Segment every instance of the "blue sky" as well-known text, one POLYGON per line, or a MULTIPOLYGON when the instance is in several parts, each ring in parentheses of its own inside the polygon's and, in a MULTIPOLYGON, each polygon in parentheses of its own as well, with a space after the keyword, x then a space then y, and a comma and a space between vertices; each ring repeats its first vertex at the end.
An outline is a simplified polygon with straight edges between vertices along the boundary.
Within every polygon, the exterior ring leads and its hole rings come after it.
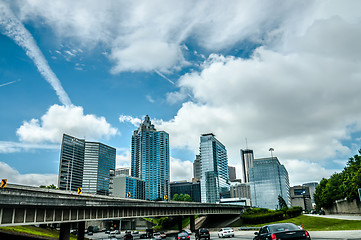
POLYGON ((270 156, 269 147, 275 148, 274 154, 289 171, 291 185, 319 180, 343 169, 348 158, 360 149, 361 112, 359 106, 361 81, 361 46, 361 14, 359 1, 306 1, 230 1, 225 4, 220 1, 141 1, 136 3, 125 1, 62 1, 5 1, 0 2, 0 176, 12 183, 37 185, 57 183, 61 137, 63 133, 94 141, 99 141, 117 148, 117 166, 130 166, 129 150, 132 134, 147 113, 158 129, 170 133, 171 153, 171 180, 190 180, 192 176, 192 163, 198 151, 200 134, 211 132, 226 146, 230 165, 237 167, 237 177, 241 177, 240 149, 246 147, 245 138, 257 158, 270 156))

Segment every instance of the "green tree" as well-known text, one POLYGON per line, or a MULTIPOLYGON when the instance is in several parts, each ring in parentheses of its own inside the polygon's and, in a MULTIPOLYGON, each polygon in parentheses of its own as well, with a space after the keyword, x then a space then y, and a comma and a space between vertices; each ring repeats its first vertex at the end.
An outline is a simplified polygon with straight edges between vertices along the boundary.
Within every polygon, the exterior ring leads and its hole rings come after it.
POLYGON ((47 186, 43 185, 38 186, 41 188, 54 189, 59 189, 53 184, 47 186))
POLYGON ((287 209, 288 207, 286 202, 282 196, 280 195, 278 195, 278 202, 280 209, 287 209))
POLYGON ((179 195, 178 194, 174 194, 172 200, 175 201, 179 201, 179 195))
POLYGON ((184 200, 182 201, 191 202, 192 202, 191 196, 188 194, 184 194, 184 200))

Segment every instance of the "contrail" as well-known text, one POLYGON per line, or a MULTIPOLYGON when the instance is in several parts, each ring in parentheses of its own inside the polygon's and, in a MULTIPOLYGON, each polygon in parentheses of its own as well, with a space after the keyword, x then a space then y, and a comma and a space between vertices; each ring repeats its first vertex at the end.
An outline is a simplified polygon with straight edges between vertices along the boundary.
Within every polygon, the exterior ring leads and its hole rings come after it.
POLYGON ((32 36, 23 25, 15 16, 9 8, 4 3, 0 3, 0 31, 5 35, 9 37, 15 41, 18 45, 24 49, 28 57, 33 60, 34 63, 40 73, 51 85, 56 92, 58 96, 61 103, 68 106, 72 104, 70 99, 65 91, 62 86, 59 80, 49 66, 47 61, 32 36))
POLYGON ((19 81, 21 80, 16 80, 14 81, 13 81, 6 83, 0 85, 0 87, 2 87, 19 81))
POLYGON ((154 70, 154 72, 158 74, 160 76, 174 85, 176 84, 171 80, 168 78, 163 74, 157 70, 154 70))

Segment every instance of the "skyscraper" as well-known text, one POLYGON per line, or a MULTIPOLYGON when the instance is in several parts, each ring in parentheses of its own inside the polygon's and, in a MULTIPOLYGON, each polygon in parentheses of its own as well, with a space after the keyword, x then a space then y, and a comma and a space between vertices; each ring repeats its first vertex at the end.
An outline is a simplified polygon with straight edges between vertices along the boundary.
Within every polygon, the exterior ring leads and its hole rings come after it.
POLYGON ((63 133, 62 148, 61 146, 60 164, 58 182, 59 189, 64 190, 77 191, 78 188, 83 188, 83 192, 95 194, 108 195, 109 193, 110 170, 114 170, 115 164, 116 149, 98 142, 88 142, 83 139, 79 139, 63 133))
POLYGON ((220 202, 220 199, 224 197, 229 197, 230 184, 229 183, 228 163, 227 152, 225 146, 215 138, 215 135, 211 133, 207 134, 202 134, 200 138, 200 149, 201 171, 201 203, 213 203, 220 202))
POLYGON ((59 171, 58 182, 58 186, 60 190, 77 191, 78 188, 82 187, 83 179, 84 160, 85 144, 85 140, 76 138, 66 134, 63 134, 60 159, 59 171))
POLYGON ((109 195, 110 170, 115 170, 116 149, 114 148, 98 142, 87 142, 86 140, 85 145, 84 162, 83 185, 83 192, 86 193, 96 194, 103 195, 109 195))
POLYGON ((253 167, 249 168, 250 185, 251 189, 251 194, 252 206, 271 209, 278 209, 278 196, 281 196, 286 202, 289 207, 290 205, 289 178, 288 173, 284 165, 281 165, 277 157, 273 157, 269 158, 255 159, 253 163, 253 167))
POLYGON ((243 170, 243 181, 244 183, 248 183, 249 181, 249 174, 248 170, 253 167, 253 163, 254 159, 253 150, 247 149, 241 149, 241 158, 243 170))
POLYGON ((193 177, 196 179, 200 180, 201 176, 201 168, 200 155, 196 155, 196 158, 193 163, 193 177))
POLYGON ((169 170, 169 134, 164 131, 157 131, 151 122, 149 117, 147 114, 144 121, 139 126, 138 130, 134 131, 132 137, 131 160, 131 176, 139 178, 145 181, 145 198, 150 200, 163 199, 168 199, 170 191, 169 188, 170 179, 169 170))
POLYGON ((236 168, 232 166, 228 166, 229 176, 229 180, 232 181, 236 179, 236 168))

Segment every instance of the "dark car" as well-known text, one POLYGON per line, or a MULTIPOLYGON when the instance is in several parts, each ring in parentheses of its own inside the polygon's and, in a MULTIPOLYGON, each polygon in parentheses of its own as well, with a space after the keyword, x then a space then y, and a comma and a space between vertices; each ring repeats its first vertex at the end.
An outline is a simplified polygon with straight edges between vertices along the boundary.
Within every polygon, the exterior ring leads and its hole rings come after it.
POLYGON ((124 238, 123 236, 123 240, 133 240, 133 237, 130 231, 127 230, 125 233, 124 238))
POLYGON ((176 238, 176 240, 189 240, 190 238, 187 232, 182 232, 178 233, 178 234, 176 238))
POLYGON ((206 228, 201 228, 197 230, 195 234, 195 239, 198 240, 203 239, 201 238, 209 240, 210 238, 210 234, 208 229, 206 228))
POLYGON ((148 237, 148 235, 146 234, 141 234, 140 237, 140 239, 147 239, 148 237))
POLYGON ((292 223, 280 223, 278 224, 274 224, 266 225, 261 228, 259 232, 255 232, 254 234, 255 234, 254 240, 262 240, 293 239, 306 239, 310 240, 311 238, 309 234, 306 230, 301 229, 296 225, 292 223))

